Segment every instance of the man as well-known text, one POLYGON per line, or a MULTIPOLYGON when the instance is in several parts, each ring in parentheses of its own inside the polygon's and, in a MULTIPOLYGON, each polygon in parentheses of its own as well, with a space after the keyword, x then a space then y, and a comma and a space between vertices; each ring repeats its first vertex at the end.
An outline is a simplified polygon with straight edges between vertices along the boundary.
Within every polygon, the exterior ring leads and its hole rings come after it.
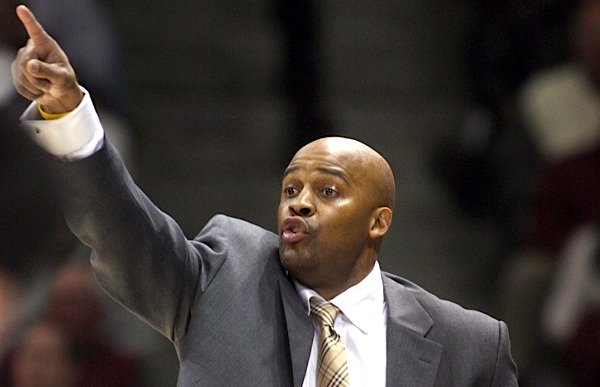
POLYGON ((152 204, 131 179, 110 142, 105 138, 88 94, 80 88, 66 55, 23 5, 16 10, 31 39, 13 62, 13 81, 20 94, 35 102, 24 114, 32 136, 47 151, 66 161, 59 164, 67 203, 65 215, 74 233, 93 250, 91 261, 99 281, 110 294, 173 342, 180 360, 179 385, 255 385, 259 386, 374 385, 426 386, 431 385, 516 385, 516 368, 511 358, 506 324, 441 300, 403 279, 380 271, 377 259, 380 244, 391 223, 394 204, 394 181, 389 165, 379 154, 359 141, 341 138, 324 138, 309 144, 298 151, 285 171, 278 214, 279 236, 241 220, 219 215, 213 218, 193 241, 187 240, 175 222, 152 204))

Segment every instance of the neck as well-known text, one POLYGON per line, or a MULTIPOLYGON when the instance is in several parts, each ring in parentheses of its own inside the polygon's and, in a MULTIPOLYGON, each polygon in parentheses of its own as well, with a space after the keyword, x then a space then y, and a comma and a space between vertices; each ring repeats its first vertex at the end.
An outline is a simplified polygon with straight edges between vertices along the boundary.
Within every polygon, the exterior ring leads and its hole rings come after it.
POLYGON ((353 271, 349 276, 342 280, 338 278, 334 281, 325 281, 324 286, 312 286, 311 288, 326 300, 330 300, 334 298, 362 281, 370 274, 374 267, 375 261, 370 263, 370 264, 353 271))

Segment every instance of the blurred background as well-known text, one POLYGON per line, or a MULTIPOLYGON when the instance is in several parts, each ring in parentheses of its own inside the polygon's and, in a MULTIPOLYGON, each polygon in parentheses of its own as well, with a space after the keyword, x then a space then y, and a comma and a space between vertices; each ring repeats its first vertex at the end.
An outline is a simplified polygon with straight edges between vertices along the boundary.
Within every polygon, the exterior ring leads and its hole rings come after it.
MULTIPOLYGON (((522 386, 600 386, 600 16, 600 1, 551 0, 495 1, 312 1, 308 0, 198 1, 150 1, 32 0, 27 3, 48 31, 65 49, 83 85, 90 91, 109 137, 120 149, 136 181, 159 207, 176 219, 191 239, 215 213, 231 214, 275 231, 280 177, 291 156, 302 144, 325 135, 342 135, 364 141, 386 157, 395 173, 398 195, 393 226, 380 257, 381 268, 409 279, 437 295, 507 321, 522 386)), ((88 251, 74 240, 64 224, 44 165, 47 157, 32 146, 14 124, 26 104, 11 91, 10 62, 26 38, 14 15, 15 1, 0 0, 0 146, 0 385, 28 386, 40 380, 56 380, 55 385, 160 386, 176 384, 177 360, 171 344, 125 312, 99 290, 89 272, 88 251)))

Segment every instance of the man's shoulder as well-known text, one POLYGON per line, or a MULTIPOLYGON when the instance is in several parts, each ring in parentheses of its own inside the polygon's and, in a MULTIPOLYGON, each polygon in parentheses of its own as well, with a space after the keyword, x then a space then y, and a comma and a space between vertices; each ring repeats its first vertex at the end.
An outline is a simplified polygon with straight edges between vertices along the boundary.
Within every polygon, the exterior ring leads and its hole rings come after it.
POLYGON ((510 355, 510 342, 505 324, 481 312, 466 309, 455 303, 441 299, 409 281, 384 272, 383 280, 388 310, 388 330, 397 336, 395 343, 401 342, 409 338, 414 338, 416 334, 425 338, 420 344, 434 343, 441 353, 437 370, 439 381, 453 380, 452 385, 516 385, 516 367, 510 355))
POLYGON ((248 234, 246 233, 255 234, 267 235, 270 237, 277 237, 273 232, 266 229, 258 225, 246 220, 230 216, 223 214, 216 214, 209 220, 205 228, 211 226, 216 227, 220 227, 229 231, 230 232, 236 232, 242 234, 248 234))
POLYGON ((448 334, 450 333, 479 335, 485 332, 495 337, 498 333, 498 320, 486 314, 479 311, 468 309, 454 302, 442 299, 432 293, 401 277, 383 272, 384 276, 392 281, 384 281, 390 286, 397 286, 399 292, 408 292, 425 312, 429 315, 433 322, 432 333, 441 330, 448 334))
POLYGON ((278 236, 262 227, 245 220, 221 214, 214 215, 202 230, 194 239, 197 241, 205 241, 208 239, 216 239, 226 241, 230 247, 251 245, 255 248, 265 247, 270 249, 278 246, 278 236))
POLYGON ((401 337, 414 337, 415 333, 438 345, 442 352, 437 372, 441 380, 453 380, 455 385, 516 385, 516 368, 511 358, 508 331, 505 324, 481 312, 466 309, 455 303, 441 299, 411 282, 396 276, 384 273, 383 280, 388 310, 388 331, 392 325, 392 332, 401 337), (406 336, 406 330, 412 331, 410 335, 406 336))

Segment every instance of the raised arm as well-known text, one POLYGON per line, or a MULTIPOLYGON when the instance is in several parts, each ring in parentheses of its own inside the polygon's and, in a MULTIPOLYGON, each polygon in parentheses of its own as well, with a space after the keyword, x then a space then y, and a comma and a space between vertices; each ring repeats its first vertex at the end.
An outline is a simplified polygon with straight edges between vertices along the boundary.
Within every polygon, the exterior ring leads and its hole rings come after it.
MULTIPOLYGON (((64 160, 56 162, 64 204, 63 209, 68 225, 76 236, 93 250, 91 261, 98 281, 111 296, 173 341, 185 335, 194 299, 208 286, 227 254, 222 239, 209 231, 197 242, 188 241, 176 222, 157 208, 135 184, 110 141, 96 140, 104 134, 90 99, 80 87, 67 57, 56 41, 46 33, 29 9, 20 5, 16 11, 30 38, 26 45, 18 53, 12 67, 14 85, 20 94, 38 104, 45 114, 69 113, 59 119, 41 120, 30 116, 31 106, 23 116, 33 118, 27 123, 36 129, 31 133, 40 147, 64 160), (87 144, 100 144, 90 150, 87 144)), ((212 222, 205 230, 211 230, 212 222)))

